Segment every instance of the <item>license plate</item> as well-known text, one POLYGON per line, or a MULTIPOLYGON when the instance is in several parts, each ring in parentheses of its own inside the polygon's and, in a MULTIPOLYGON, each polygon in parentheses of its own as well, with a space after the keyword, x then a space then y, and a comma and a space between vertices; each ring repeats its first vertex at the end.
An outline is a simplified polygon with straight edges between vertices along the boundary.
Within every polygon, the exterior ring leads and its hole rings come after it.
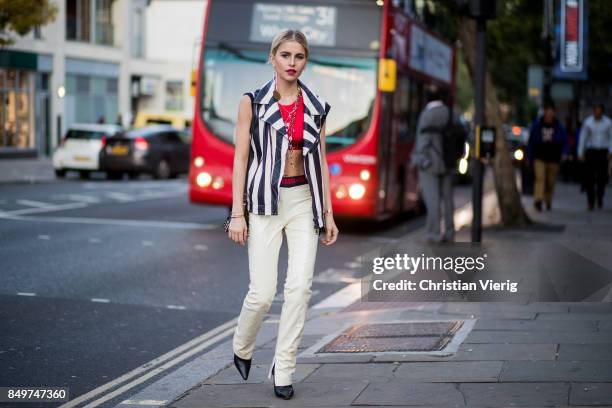
POLYGON ((113 146, 111 150, 111 153, 117 155, 126 155, 128 152, 128 146, 122 145, 116 145, 118 146, 113 146))
POLYGON ((86 156, 74 156, 74 160, 77 161, 90 161, 90 158, 86 156))

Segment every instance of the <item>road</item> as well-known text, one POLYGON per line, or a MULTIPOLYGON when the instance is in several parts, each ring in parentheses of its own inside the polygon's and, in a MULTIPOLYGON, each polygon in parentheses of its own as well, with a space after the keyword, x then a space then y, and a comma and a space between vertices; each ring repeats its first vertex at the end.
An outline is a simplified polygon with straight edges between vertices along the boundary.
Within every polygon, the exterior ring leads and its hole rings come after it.
MULTIPOLYGON (((245 248, 230 241, 220 228, 226 213, 226 208, 191 204, 188 200, 186 178, 162 181, 145 179, 116 181, 67 179, 58 182, 29 185, 4 185, 0 187, 0 250, 2 278, 0 294, 0 316, 3 326, 0 337, 1 386, 70 386, 70 399, 88 392, 237 317, 248 286, 247 252, 245 248)), ((319 246, 311 306, 358 278, 361 273, 353 261, 360 255, 385 242, 390 242, 423 224, 422 217, 410 216, 384 225, 340 222, 340 240, 331 247, 319 246)), ((277 296, 270 312, 279 314, 287 259, 283 244, 280 262, 277 296)))

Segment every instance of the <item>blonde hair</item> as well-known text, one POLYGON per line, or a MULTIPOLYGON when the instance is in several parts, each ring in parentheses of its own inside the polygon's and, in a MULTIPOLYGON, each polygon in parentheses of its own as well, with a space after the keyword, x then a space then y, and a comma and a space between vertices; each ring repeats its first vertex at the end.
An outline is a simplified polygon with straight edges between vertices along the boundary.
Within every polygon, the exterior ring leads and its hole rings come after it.
POLYGON ((309 53, 309 49, 308 42, 304 33, 299 30, 288 29, 278 33, 274 38, 271 44, 270 53, 270 58, 275 55, 279 47, 282 43, 290 41, 294 41, 298 43, 303 47, 305 51, 305 56, 308 60, 309 53))

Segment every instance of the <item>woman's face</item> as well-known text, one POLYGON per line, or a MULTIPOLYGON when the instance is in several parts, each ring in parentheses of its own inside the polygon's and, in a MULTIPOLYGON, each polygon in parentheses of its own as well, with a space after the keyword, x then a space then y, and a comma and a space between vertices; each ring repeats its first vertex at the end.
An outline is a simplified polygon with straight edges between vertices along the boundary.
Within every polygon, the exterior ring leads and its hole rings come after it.
POLYGON ((281 43, 276 52, 276 54, 271 57, 272 64, 276 72, 278 77, 282 78, 287 81, 292 82, 296 80, 302 73, 306 65, 306 55, 304 47, 296 41, 287 41, 282 43, 281 43))

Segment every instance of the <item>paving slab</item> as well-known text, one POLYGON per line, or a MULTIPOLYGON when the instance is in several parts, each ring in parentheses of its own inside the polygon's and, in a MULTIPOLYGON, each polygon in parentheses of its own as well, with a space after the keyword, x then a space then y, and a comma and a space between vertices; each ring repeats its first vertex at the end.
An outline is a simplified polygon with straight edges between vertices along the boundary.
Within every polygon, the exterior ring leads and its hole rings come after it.
POLYGON ((612 314, 612 303, 608 303, 602 302, 601 303, 589 302, 590 303, 569 304, 569 313, 607 313, 612 314))
POLYGON ((533 331, 578 331, 582 332, 597 331, 598 327, 598 321, 578 320, 505 320, 483 319, 478 319, 473 330, 494 330, 533 331))
POLYGON ((558 359, 568 361, 574 360, 583 361, 593 361, 612 360, 612 340, 610 343, 598 344, 559 344, 559 355, 558 359))
POLYGON ((411 380, 417 382, 497 382, 504 363, 500 361, 469 361, 467 362, 413 362, 401 363, 394 373, 395 377, 405 380, 411 380))
MULTIPOLYGON (((271 384, 271 379, 267 379, 268 371, 271 365, 267 364, 252 364, 249 374, 249 377, 246 381, 242 379, 236 368, 233 365, 221 371, 216 375, 211 377, 204 382, 206 384, 242 384, 247 383, 254 384, 267 382, 271 384)), ((317 364, 297 364, 295 373, 293 375, 293 381, 296 383, 302 381, 316 369, 320 366, 317 364)))
POLYGON ((594 405, 612 404, 612 383, 576 383, 571 385, 570 396, 570 404, 594 405))
POLYGON ((393 406, 408 406, 421 405, 431 407, 443 407, 447 408, 460 407, 465 407, 464 399, 461 393, 453 384, 437 383, 414 383, 400 379, 396 379, 385 383, 370 383, 354 402, 354 405, 393 406))
POLYGON ((345 381, 349 379, 358 382, 385 382, 394 378, 393 372, 398 366, 397 364, 389 363, 363 364, 359 362, 354 364, 326 364, 322 365, 306 378, 304 382, 317 383, 334 382, 345 381))
POLYGON ((290 400, 281 400, 274 395, 272 384, 215 385, 206 384, 192 390, 182 398, 170 405, 170 407, 181 408, 238 407, 306 407, 349 406, 368 384, 353 382, 306 383, 294 384, 295 397, 290 400))
POLYGON ((456 318, 459 317, 469 318, 488 319, 504 319, 513 320, 517 319, 522 320, 531 320, 536 318, 538 314, 537 312, 526 310, 523 311, 519 310, 510 310, 506 311, 495 311, 497 312, 482 311, 478 312, 478 311, 459 312, 454 313, 450 311, 445 311, 445 315, 456 318))
POLYGON ((519 360, 556 360, 557 344, 481 344, 476 343, 472 344, 461 344, 458 351, 448 356, 436 356, 419 354, 389 355, 383 355, 375 356, 373 361, 378 362, 404 362, 415 361, 417 362, 430 361, 436 362, 441 361, 496 361, 519 360))
POLYGON ((504 314, 516 312, 559 313, 568 313, 568 306, 561 303, 553 303, 549 302, 535 303, 520 304, 504 302, 445 302, 438 310, 439 313, 463 313, 486 314, 492 314, 497 313, 504 314))
POLYGON ((607 361, 512 361, 505 364, 501 377, 501 382, 554 381, 595 382, 603 382, 612 381, 612 364, 607 361))
POLYGON ((612 320, 603 320, 598 322, 598 329, 601 331, 612 331, 612 320))
MULTIPOLYGON (((304 335, 299 345, 298 346, 298 350, 305 349, 310 347, 316 343, 322 337, 319 335, 304 335)), ((273 339, 262 345, 260 349, 266 349, 275 350, 277 341, 277 339, 273 339)))
POLYGON ((554 406, 554 407, 566 405, 568 400, 569 385, 562 383, 502 383, 476 384, 461 384, 459 388, 465 397, 467 406, 472 407, 486 406, 487 407, 543 407, 554 406))
POLYGON ((557 343, 611 343, 612 333, 608 332, 565 332, 559 331, 555 332, 535 331, 503 331, 499 330, 491 331, 479 330, 481 331, 472 331, 465 340, 464 343, 484 343, 488 344, 505 343, 522 343, 526 344, 541 343, 543 344, 552 342, 557 343))
POLYGON ((298 363, 317 364, 332 364, 355 363, 365 363, 373 361, 375 360, 371 354, 352 353, 327 353, 319 355, 315 354, 302 355, 298 355, 297 359, 298 363))
POLYGON ((536 318, 538 320, 585 320, 583 321, 592 320, 598 321, 607 320, 612 320, 612 313, 539 313, 536 318))

